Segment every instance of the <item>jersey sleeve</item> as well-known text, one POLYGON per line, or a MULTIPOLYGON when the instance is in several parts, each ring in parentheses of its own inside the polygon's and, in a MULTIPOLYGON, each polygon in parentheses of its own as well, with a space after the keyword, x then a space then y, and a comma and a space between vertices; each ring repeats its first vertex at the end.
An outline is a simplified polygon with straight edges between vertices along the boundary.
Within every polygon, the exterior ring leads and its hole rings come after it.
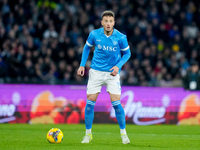
POLYGON ((128 38, 124 35, 120 40, 119 45, 120 43, 120 48, 122 52, 123 55, 119 63, 116 64, 116 66, 120 69, 121 69, 123 65, 127 62, 131 55, 130 50, 127 39, 128 38))
POLYGON ((90 47, 92 47, 94 44, 94 37, 93 32, 90 32, 90 33, 86 42, 86 44, 90 47))
POLYGON ((129 49, 129 47, 126 35, 124 35, 120 40, 120 44, 119 42, 120 46, 121 51, 125 51, 129 49))
POLYGON ((92 47, 90 47, 86 44, 85 44, 82 55, 80 66, 86 67, 85 66, 86 62, 88 58, 90 52, 90 48, 92 47))
POLYGON ((81 61, 80 66, 86 67, 85 66, 86 62, 90 52, 90 48, 94 45, 94 38, 93 31, 91 32, 90 33, 87 40, 83 50, 81 61))

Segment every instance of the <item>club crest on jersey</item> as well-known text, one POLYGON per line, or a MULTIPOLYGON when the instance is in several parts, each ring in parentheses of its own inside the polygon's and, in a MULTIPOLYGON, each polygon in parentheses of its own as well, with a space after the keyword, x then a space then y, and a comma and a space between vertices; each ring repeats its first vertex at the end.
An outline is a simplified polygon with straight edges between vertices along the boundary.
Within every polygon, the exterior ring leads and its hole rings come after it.
POLYGON ((117 41, 113 41, 113 45, 117 45, 117 41))
POLYGON ((97 45, 98 49, 102 49, 102 46, 101 45, 97 45))

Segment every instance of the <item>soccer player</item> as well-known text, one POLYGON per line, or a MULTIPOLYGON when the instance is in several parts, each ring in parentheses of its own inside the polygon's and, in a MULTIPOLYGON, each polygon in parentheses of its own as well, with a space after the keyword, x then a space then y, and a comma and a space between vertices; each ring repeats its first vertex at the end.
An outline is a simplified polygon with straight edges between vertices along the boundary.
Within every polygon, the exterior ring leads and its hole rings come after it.
POLYGON ((87 99, 85 111, 85 118, 86 134, 83 139, 82 143, 90 143, 92 139, 92 131, 91 131, 94 115, 94 108, 98 95, 101 91, 102 85, 106 85, 106 89, 110 96, 111 101, 112 105, 115 110, 115 114, 119 125, 122 141, 123 144, 127 144, 131 142, 130 141, 127 135, 125 127, 126 126, 124 110, 120 102, 121 90, 119 73, 122 67, 127 61, 130 57, 130 49, 128 44, 126 35, 122 34, 117 30, 113 28, 115 23, 115 14, 111 11, 104 11, 102 14, 102 19, 101 23, 103 27, 95 30, 91 31, 84 47, 81 61, 80 66, 77 71, 77 75, 84 76, 85 69, 85 65, 91 48, 94 44, 95 46, 94 54, 92 60, 89 72, 89 78, 87 86, 87 99), (120 56, 122 52, 123 56, 120 56))

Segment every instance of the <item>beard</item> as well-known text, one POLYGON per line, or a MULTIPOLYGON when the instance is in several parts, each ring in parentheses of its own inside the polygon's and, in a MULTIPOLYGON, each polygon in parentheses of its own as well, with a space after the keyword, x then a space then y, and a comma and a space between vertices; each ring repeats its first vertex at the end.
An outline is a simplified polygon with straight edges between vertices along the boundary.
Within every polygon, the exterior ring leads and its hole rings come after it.
POLYGON ((109 29, 105 28, 104 27, 104 31, 108 34, 112 32, 113 30, 113 28, 107 28, 109 29))

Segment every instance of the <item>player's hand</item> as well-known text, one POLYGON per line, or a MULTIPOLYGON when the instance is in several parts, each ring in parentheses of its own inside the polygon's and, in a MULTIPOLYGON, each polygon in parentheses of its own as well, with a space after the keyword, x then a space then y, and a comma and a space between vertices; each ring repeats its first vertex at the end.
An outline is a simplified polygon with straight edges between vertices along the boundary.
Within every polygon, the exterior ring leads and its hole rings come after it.
POLYGON ((120 69, 116 66, 113 67, 109 70, 113 72, 110 73, 110 75, 115 76, 118 74, 119 70, 120 69))
POLYGON ((85 71, 85 67, 81 66, 80 66, 77 71, 77 75, 84 76, 85 71))

